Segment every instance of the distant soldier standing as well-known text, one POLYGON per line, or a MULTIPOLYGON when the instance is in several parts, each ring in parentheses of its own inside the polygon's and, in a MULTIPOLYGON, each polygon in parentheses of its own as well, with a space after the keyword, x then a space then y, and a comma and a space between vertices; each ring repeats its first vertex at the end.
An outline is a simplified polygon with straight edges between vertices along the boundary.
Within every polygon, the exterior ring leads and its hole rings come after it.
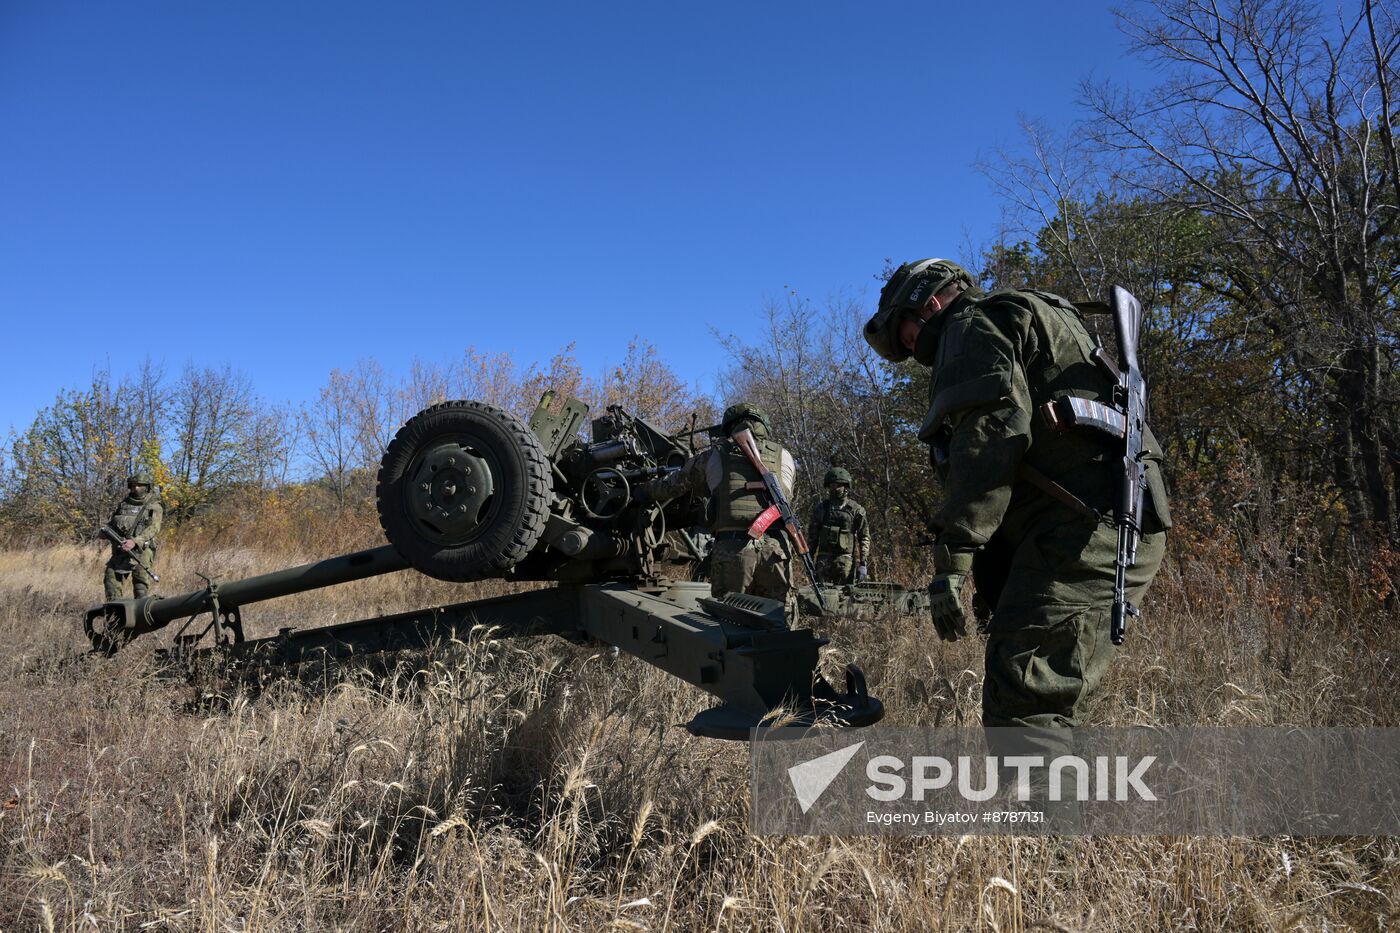
POLYGON ((141 472, 127 478, 128 495, 119 503, 108 524, 123 537, 121 544, 112 543, 112 554, 107 563, 104 575, 104 588, 107 601, 123 598, 126 577, 131 577, 133 594, 138 599, 148 593, 152 581, 146 568, 154 568, 154 542, 161 529, 163 509, 149 475, 141 472))
MULTIPOLYGON (((1075 726, 1117 651, 1109 636, 1118 535, 1111 519, 1123 455, 1108 436, 1093 432, 1057 432, 1040 411, 1043 403, 1068 396, 1110 402, 1114 384, 1090 356, 1097 345, 1074 306, 1056 294, 1013 289, 984 295, 964 269, 946 260, 928 259, 901 265, 883 289, 878 311, 865 326, 865 338, 882 357, 897 362, 911 357, 932 369, 930 408, 918 437, 931 445, 934 464, 944 483, 944 499, 937 521, 930 592, 932 620, 941 639, 954 640, 968 632, 961 594, 970 575, 993 614, 988 627, 983 695, 983 726, 1075 726)), ((1136 564, 1128 573, 1128 596, 1137 603, 1158 569, 1171 523, 1160 468, 1160 447, 1148 431, 1143 435, 1148 487, 1136 564)))
POLYGON ((792 549, 778 521, 755 538, 748 533, 767 505, 762 477, 731 437, 739 431, 749 428, 757 442, 762 462, 777 477, 785 494, 791 496, 796 470, 795 460, 787 450, 769 437, 769 419, 759 407, 744 402, 727 408, 721 423, 722 438, 689 459, 678 472, 640 487, 633 497, 640 503, 666 503, 686 493, 710 497, 711 528, 714 538, 710 573, 712 594, 719 597, 732 592, 747 593, 787 602, 791 589, 792 549))
POLYGON ((820 582, 842 585, 865 580, 871 544, 868 520, 864 508, 848 495, 853 481, 848 470, 839 467, 828 470, 823 480, 828 496, 813 507, 806 531, 813 540, 814 557, 820 582))

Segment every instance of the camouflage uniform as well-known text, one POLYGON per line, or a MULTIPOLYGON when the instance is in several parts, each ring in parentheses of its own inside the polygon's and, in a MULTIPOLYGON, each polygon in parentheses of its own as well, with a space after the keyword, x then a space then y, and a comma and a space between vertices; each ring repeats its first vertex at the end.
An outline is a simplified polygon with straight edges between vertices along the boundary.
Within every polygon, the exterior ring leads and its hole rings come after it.
MULTIPOLYGON (((1037 291, 1001 291, 986 296, 971 287, 921 327, 912 355, 932 369, 930 410, 919 436, 929 444, 946 493, 936 527, 935 571, 941 575, 972 574, 981 598, 994 610, 988 628, 983 695, 983 726, 1075 726, 1116 651, 1109 638, 1117 534, 1110 521, 1121 460, 1110 438, 1088 431, 1055 432, 1037 409, 1046 401, 1069 395, 1109 402, 1113 385, 1089 356, 1096 345, 1077 310, 1061 297, 1037 291), (1105 516, 1096 521, 1082 505, 1105 516)), ((1150 431, 1145 434, 1148 491, 1136 567, 1129 573, 1128 597, 1137 604, 1159 566, 1171 522, 1160 467, 1160 447, 1150 431)), ((886 344, 875 347, 890 359, 899 354, 886 344)))
MULTIPOLYGON (((712 594, 718 597, 733 592, 749 593, 789 603, 792 583, 791 552, 779 522, 755 540, 746 531, 767 505, 761 476, 735 442, 724 436, 709 448, 691 457, 677 473, 646 485, 643 498, 663 503, 685 494, 710 497, 713 538, 710 575, 712 594)), ((726 412, 724 430, 727 434, 750 426, 758 444, 761 458, 769 470, 778 476, 785 493, 790 496, 795 476, 795 461, 785 448, 768 438, 765 421, 730 417, 737 408, 763 415, 751 406, 734 406, 726 412)))
POLYGON ((829 496, 814 505, 806 531, 813 542, 814 561, 820 582, 841 585, 856 582, 856 566, 863 566, 867 562, 871 544, 869 526, 865 510, 859 503, 844 494, 843 486, 849 488, 850 475, 844 470, 830 470, 825 478, 829 496))
POLYGON ((123 599, 126 577, 131 576, 133 595, 137 598, 145 596, 153 582, 141 562, 148 567, 154 568, 155 540, 161 529, 163 510, 159 496, 147 477, 139 475, 129 478, 129 494, 121 501, 109 520, 109 524, 122 535, 135 541, 136 545, 131 552, 124 551, 114 541, 104 574, 104 590, 106 600, 123 599), (148 489, 144 494, 138 491, 142 484, 148 489))

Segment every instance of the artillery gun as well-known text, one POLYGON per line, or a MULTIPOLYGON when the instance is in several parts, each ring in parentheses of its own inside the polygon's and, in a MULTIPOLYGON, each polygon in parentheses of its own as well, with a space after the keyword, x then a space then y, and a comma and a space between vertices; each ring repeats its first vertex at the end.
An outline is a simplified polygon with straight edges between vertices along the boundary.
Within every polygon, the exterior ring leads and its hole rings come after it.
POLYGON ((485 627, 495 638, 547 634, 610 645, 706 691, 721 701, 686 724, 692 734, 741 740, 765 722, 865 726, 881 720, 884 707, 868 693, 862 671, 848 664, 841 691, 816 672, 823 640, 808 628, 789 628, 782 603, 741 593, 712 598, 708 584, 668 576, 689 558, 668 531, 700 524, 705 501, 686 496, 662 507, 634 502, 636 485, 680 468, 691 451, 677 439, 614 405, 591 423, 591 441, 579 437, 590 410, 578 399, 559 400, 547 392, 528 425, 506 411, 474 401, 448 401, 425 409, 402 426, 384 452, 378 475, 375 502, 387 545, 243 580, 218 582, 182 595, 105 602, 85 611, 84 628, 95 649, 110 654, 134 638, 184 620, 174 639, 174 655, 215 656, 232 666, 331 662, 375 652, 427 647, 485 627), (244 637, 242 609, 252 603, 411 568, 439 579, 464 583, 490 578, 552 585, 504 596, 250 639, 244 637))

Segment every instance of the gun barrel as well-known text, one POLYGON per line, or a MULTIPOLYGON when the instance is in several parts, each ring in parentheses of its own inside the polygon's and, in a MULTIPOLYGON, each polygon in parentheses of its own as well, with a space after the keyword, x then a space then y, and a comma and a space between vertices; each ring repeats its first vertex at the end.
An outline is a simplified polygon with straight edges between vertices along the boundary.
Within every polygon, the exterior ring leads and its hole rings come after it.
POLYGON ((1112 606, 1111 615, 1111 626, 1110 630, 1111 640, 1114 645, 1122 645, 1125 639, 1126 629, 1126 621, 1128 614, 1128 604, 1122 600, 1115 600, 1112 606))
POLYGON ((209 611, 214 607, 215 599, 222 610, 407 569, 409 565, 390 544, 380 547, 327 559, 267 574, 217 584, 215 591, 208 588, 168 597, 153 597, 97 605, 87 611, 88 629, 93 630, 94 619, 109 618, 107 625, 122 629, 126 638, 159 629, 175 621, 209 611))
MULTIPOLYGON (((407 569, 408 564, 391 545, 385 545, 378 548, 335 557, 259 576, 219 584, 217 588, 218 601, 222 607, 230 608, 407 569)), ((210 609, 212 602, 210 591, 206 589, 152 601, 145 613, 152 622, 161 625, 210 609)))

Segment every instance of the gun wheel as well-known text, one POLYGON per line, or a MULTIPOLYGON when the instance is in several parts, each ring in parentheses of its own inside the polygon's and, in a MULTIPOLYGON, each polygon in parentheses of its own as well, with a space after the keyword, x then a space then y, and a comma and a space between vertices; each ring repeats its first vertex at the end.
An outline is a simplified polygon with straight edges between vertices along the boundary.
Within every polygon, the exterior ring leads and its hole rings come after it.
POLYGON ((550 466, 539 440, 517 416, 493 406, 471 401, 447 401, 423 410, 400 428, 382 457, 375 493, 381 526, 391 544, 415 569, 439 579, 462 582, 504 575, 530 552, 542 534, 548 515, 550 466))

